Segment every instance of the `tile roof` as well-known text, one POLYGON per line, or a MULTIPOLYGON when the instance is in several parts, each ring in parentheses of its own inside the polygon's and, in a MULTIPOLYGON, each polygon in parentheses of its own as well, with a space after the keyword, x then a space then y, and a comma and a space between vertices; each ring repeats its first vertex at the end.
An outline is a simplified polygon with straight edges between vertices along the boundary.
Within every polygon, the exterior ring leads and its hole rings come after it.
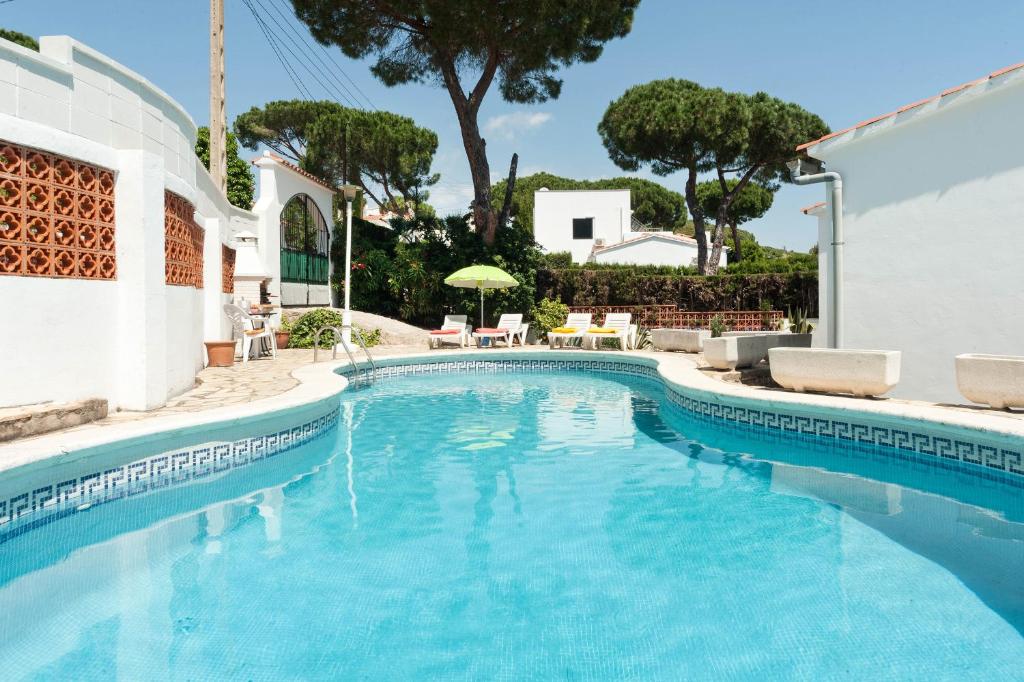
POLYGON ((987 82, 995 78, 1017 70, 1024 68, 1024 61, 993 72, 980 78, 945 90, 937 95, 905 105, 891 112, 862 121, 850 127, 829 134, 817 139, 802 144, 797 147, 797 151, 801 151, 825 141, 889 118, 967 89, 987 82))
POLYGON ((800 211, 805 214, 809 214, 813 211, 826 205, 826 202, 822 201, 800 208, 800 211))
POLYGON ((259 160, 263 158, 269 158, 288 169, 313 182, 327 189, 333 193, 337 193, 338 189, 332 186, 325 181, 309 172, 273 153, 268 151, 263 156, 255 158, 252 162, 255 166, 259 160))

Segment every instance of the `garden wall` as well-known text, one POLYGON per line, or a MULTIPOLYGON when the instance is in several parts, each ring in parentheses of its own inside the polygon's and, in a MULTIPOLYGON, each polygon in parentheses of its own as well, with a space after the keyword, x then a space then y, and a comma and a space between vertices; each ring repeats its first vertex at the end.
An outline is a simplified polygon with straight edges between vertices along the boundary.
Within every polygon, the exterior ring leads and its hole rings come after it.
POLYGON ((0 407, 91 398, 107 399, 111 408, 150 409, 193 385, 196 372, 203 367, 203 340, 230 337, 230 326, 219 308, 232 297, 224 291, 222 258, 235 230, 255 227, 256 215, 230 206, 193 152, 197 127, 181 106, 141 76, 66 36, 41 38, 39 53, 0 39, 0 147, 6 148, 0 182, 8 188, 2 193, 0 248, 0 312, 5 331, 0 337, 0 407), (172 248, 166 234, 165 203, 168 193, 178 198, 180 212, 189 219, 188 239, 172 248), (168 262, 191 263, 189 272, 169 272, 168 262))

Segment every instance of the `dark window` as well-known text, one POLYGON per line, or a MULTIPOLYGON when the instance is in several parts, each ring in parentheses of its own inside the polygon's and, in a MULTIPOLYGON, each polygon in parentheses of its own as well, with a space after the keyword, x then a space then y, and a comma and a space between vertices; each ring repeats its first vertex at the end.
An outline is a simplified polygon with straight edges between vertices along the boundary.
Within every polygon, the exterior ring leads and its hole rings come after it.
POLYGON ((573 220, 573 239, 593 239, 593 218, 577 218, 573 220))

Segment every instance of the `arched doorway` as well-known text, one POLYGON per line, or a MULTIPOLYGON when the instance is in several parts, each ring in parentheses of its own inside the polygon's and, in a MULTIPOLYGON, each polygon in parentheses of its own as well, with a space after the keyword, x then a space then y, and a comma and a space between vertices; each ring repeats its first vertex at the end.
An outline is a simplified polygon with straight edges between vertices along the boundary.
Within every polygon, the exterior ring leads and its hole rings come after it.
MULTIPOLYGON (((280 269, 282 282, 309 285, 329 285, 329 227, 313 198, 302 192, 290 198, 282 210, 280 221, 280 269)), ((306 304, 311 303, 307 294, 306 304)))

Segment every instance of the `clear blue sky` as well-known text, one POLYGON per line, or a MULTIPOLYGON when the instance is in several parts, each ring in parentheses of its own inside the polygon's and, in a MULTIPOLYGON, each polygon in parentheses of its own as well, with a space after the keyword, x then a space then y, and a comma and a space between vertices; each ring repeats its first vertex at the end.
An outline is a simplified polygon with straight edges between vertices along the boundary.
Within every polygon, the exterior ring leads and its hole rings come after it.
MULTIPOLYGON (((532 107, 506 104, 492 87, 481 113, 493 174, 503 175, 512 152, 520 153, 520 175, 542 170, 577 178, 599 178, 622 174, 608 159, 595 128, 608 103, 633 84, 674 76, 739 91, 762 90, 797 103, 820 115, 836 130, 1024 59, 1024 3, 1007 0, 900 0, 847 2, 738 0, 729 3, 642 0, 631 35, 608 44, 603 57, 596 62, 563 70, 564 85, 561 99, 532 107)), ((181 102, 200 125, 208 121, 208 3, 204 0, 13 0, 0 5, 0 25, 37 36, 68 34, 139 72, 181 102)), ((335 48, 334 57, 376 107, 407 115, 440 134, 440 146, 434 167, 443 178, 431 201, 442 210, 462 210, 471 196, 468 171, 451 105, 444 90, 426 86, 385 87, 371 77, 366 64, 347 60, 335 48)), ((228 106, 230 117, 269 100, 297 98, 298 92, 272 53, 242 0, 227 0, 228 106)), ((821 189, 785 187, 767 217, 749 225, 762 243, 806 250, 815 240, 813 221, 797 209, 822 197, 821 189)), ((679 175, 657 180, 678 191, 683 185, 679 175)), ((308 73, 302 74, 317 98, 326 94, 308 73)), ((266 8, 287 6, 287 0, 259 0, 266 8)))

